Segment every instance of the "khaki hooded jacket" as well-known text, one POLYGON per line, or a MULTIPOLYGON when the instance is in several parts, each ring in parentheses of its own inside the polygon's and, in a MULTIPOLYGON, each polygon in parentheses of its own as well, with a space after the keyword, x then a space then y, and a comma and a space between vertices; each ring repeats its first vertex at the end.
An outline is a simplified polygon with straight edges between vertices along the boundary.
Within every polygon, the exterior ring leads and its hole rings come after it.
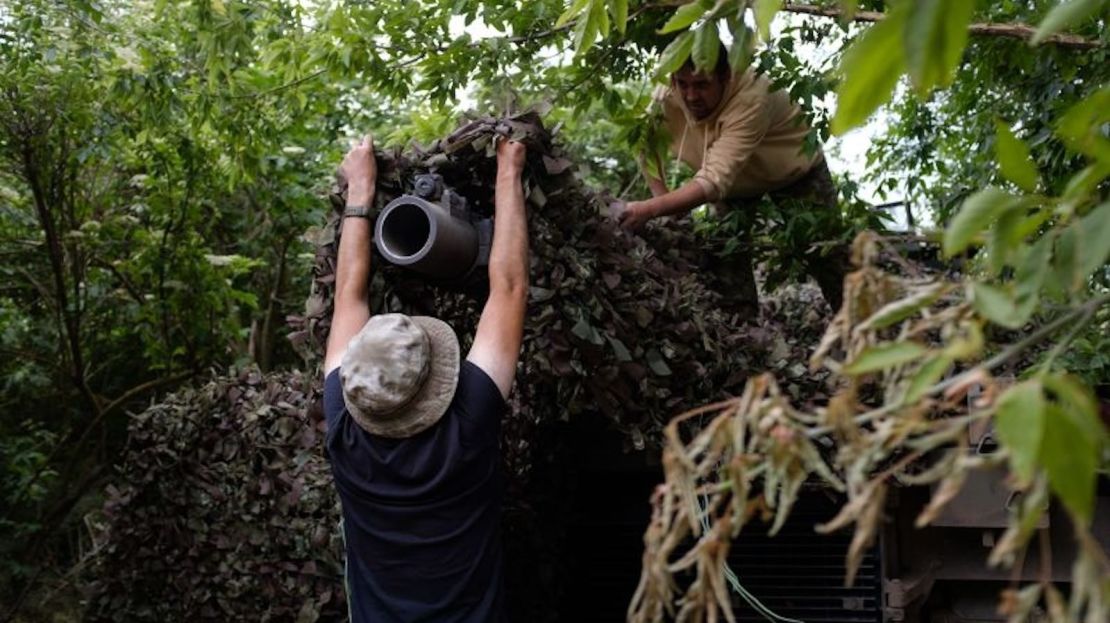
POLYGON ((791 102, 786 91, 771 91, 770 80, 750 69, 743 73, 732 75, 719 105, 707 118, 699 121, 687 108, 676 90, 668 87, 661 93, 664 121, 671 137, 671 152, 697 172, 694 179, 703 187, 710 202, 739 198, 750 198, 783 188, 798 180, 825 158, 819 149, 812 155, 804 154, 803 145, 809 129, 799 106, 791 102))

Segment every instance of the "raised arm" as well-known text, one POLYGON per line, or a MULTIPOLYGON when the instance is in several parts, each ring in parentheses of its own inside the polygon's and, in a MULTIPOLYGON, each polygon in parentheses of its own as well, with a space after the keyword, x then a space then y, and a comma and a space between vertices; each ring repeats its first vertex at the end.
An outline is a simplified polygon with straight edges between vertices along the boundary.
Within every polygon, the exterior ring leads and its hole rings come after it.
MULTIPOLYGON (((338 367, 349 342, 362 328, 369 318, 369 292, 371 227, 370 218, 366 216, 344 216, 342 222, 342 234, 337 255, 334 308, 325 357, 325 377, 338 367)), ((346 155, 340 167, 340 173, 348 182, 347 208, 364 208, 360 211, 365 215, 373 203, 375 193, 376 165, 371 137, 367 136, 346 155)))
POLYGON ((490 293, 481 315, 473 344, 467 359, 488 374, 501 391, 503 397, 508 397, 514 379, 521 346, 528 289, 528 236, 521 175, 525 160, 525 145, 503 138, 496 149, 498 162, 495 195, 494 232, 489 263, 490 293))

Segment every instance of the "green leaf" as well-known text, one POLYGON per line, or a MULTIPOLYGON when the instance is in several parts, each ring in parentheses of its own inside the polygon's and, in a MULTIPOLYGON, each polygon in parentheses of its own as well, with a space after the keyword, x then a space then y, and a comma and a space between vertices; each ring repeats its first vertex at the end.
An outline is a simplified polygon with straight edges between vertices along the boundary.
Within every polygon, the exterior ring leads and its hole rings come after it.
POLYGON ((595 345, 602 345, 605 341, 601 335, 590 323, 584 313, 579 320, 571 329, 572 334, 581 339, 589 342, 595 345))
POLYGON ((1092 273, 1105 265, 1110 256, 1110 200, 1098 206, 1085 216, 1080 219, 1074 226, 1078 228, 1076 255, 1076 260, 1079 279, 1084 280, 1092 273))
POLYGON ((1023 325, 1032 315, 1036 308, 1042 288, 1050 267, 1050 256, 1054 240, 1054 236, 1047 234, 1026 250, 1022 259, 1018 266, 1014 276, 1015 300, 1017 314, 1014 320, 1023 325))
POLYGON ((1047 473, 1050 485, 1063 504, 1079 521, 1086 523, 1091 520, 1093 512, 1099 447, 1096 439, 1089 436, 1077 413, 1051 403, 1048 408, 1041 453, 1041 461, 1047 473))
POLYGON ((1003 176, 1027 192, 1035 192, 1038 181, 1038 173, 1027 146, 1013 134, 1008 125, 996 120, 996 154, 1003 176))
POLYGON ((973 299, 973 306, 982 316, 1001 326, 1013 329, 1021 327, 1024 321, 1021 317, 1014 298, 1006 289, 983 283, 974 283, 972 287, 973 299))
POLYGON ((1076 201, 1086 197, 1094 192, 1098 185, 1105 178, 1110 175, 1110 163, 1093 163, 1071 177, 1068 182, 1061 199, 1066 202, 1076 201))
POLYGON ((949 342, 944 351, 945 355, 956 361, 967 361, 979 356, 984 346, 984 338, 980 322, 962 322, 959 328, 960 334, 949 342))
POLYGON ((995 188, 987 188, 967 198, 960 210, 949 224, 944 233, 943 246, 945 255, 950 257, 963 251, 979 233, 1004 213, 1023 204, 1023 198, 1016 196, 995 188))
MULTIPOLYGON (((1039 524, 1041 519, 1048 510, 1048 483, 1042 479, 1037 479, 1029 491, 1022 495, 1021 504, 1018 508, 1017 518, 1018 524, 1010 523, 1011 529, 1017 529, 1020 535, 1019 543, 1027 543, 1039 524)), ((1037 604, 1036 600, 1026 609, 1026 613, 1032 610, 1032 605, 1037 604)), ((1034 584, 1040 589, 1040 585, 1034 584)))
POLYGON ((695 70, 707 73, 713 71, 718 60, 720 44, 717 23, 713 21, 708 21, 695 30, 692 54, 695 70))
POLYGON ((593 0, 591 6, 590 10, 592 14, 596 14, 595 18, 597 19, 599 26, 599 31, 602 38, 608 37, 610 30, 610 21, 608 12, 606 6, 606 0, 593 0))
POLYGON ((991 230, 987 246, 990 275, 995 276, 1006 266, 1010 264, 1015 253, 1023 241, 1023 237, 1018 234, 1024 215, 1017 211, 1008 211, 999 216, 995 225, 991 230))
POLYGON ((705 14, 702 19, 707 20, 715 20, 728 19, 732 17, 739 17, 742 19, 748 3, 744 1, 734 2, 726 0, 708 0, 707 5, 713 8, 705 14))
POLYGON ((610 9, 616 29, 623 35, 626 31, 628 16, 628 0, 611 0, 610 9))
POLYGON ((595 3, 590 5, 583 18, 580 18, 575 29, 575 58, 581 57, 594 43, 597 37, 600 25, 600 21, 598 13, 595 9, 597 0, 590 0, 595 3))
POLYGON ((851 21, 854 17, 858 10, 858 0, 840 0, 839 4, 841 13, 840 20, 843 22, 851 21))
POLYGON ((690 55, 694 39, 694 32, 686 31, 678 36, 663 52, 661 56, 659 66, 656 72, 657 76, 668 76, 679 69, 685 62, 690 55))
POLYGON ((591 0, 575 0, 576 1, 560 15, 555 24, 555 28, 560 28, 566 24, 572 19, 584 10, 591 0))
POLYGON ((841 80, 837 92, 837 109, 831 124, 833 133, 839 135, 863 123, 880 106, 889 100, 904 68, 905 58, 903 53, 902 36, 908 13, 907 2, 894 7, 886 18, 872 27, 850 46, 842 58, 840 65, 841 80))
POLYGON ((844 367, 844 373, 851 375, 858 375, 882 370, 911 361, 920 357, 927 352, 926 348, 915 342, 906 341, 876 345, 869 347, 859 354, 851 363, 844 367))
POLYGON ((1084 430, 1084 434, 1093 439, 1100 445, 1106 443, 1110 435, 1101 421, 1099 405, 1092 391, 1073 375, 1056 373, 1045 375, 1044 384, 1062 408, 1075 416, 1076 423, 1084 430))
POLYGON ((952 359, 946 355, 940 354, 932 357, 923 364, 913 376, 907 388, 904 399, 905 403, 912 404, 924 397, 927 391, 939 381, 952 364, 952 359))
POLYGON ((1070 108, 1058 122, 1056 131, 1069 148, 1096 158, 1103 167, 1110 167, 1110 141, 1103 133, 1102 128, 1110 119, 1110 85, 1105 85, 1070 108))
POLYGON ((1040 228, 1052 215, 1052 211, 1041 209, 1030 214, 1020 210, 1007 211, 1000 216, 991 231, 988 243, 988 252, 989 266, 992 275, 997 275, 1005 266, 1013 264, 1015 256, 1027 237, 1037 232, 1040 228))
POLYGON ((1042 386, 1039 380, 1033 379, 1010 387, 998 399, 995 415, 995 430, 1001 442, 1009 451, 1010 464, 1022 488, 1031 483, 1038 463, 1044 434, 1046 413, 1046 403, 1042 386))
POLYGON ((1078 222, 1074 222, 1057 236, 1052 262, 1053 279, 1051 285, 1055 291, 1066 293, 1076 292, 1085 282, 1078 269, 1077 257, 1080 246, 1079 239, 1081 234, 1078 230, 1078 222))
POLYGON ((858 330, 871 329, 880 329, 888 327, 914 315, 923 308, 933 303, 947 289, 945 284, 938 284, 925 288, 909 297, 895 301, 884 306, 871 315, 860 325, 858 330))
POLYGON ((1082 21, 1098 12, 1104 5, 1106 0, 1069 0, 1060 3, 1050 11, 1042 21, 1030 41, 1031 45, 1038 45, 1050 36, 1082 21))
POLYGON ((919 94, 926 94, 936 86, 946 86, 950 84, 967 43, 969 25, 975 5, 975 0, 916 0, 907 4, 912 5, 911 14, 906 24, 904 39, 906 62, 911 79, 919 94))
POLYGON ((616 338, 605 335, 606 338, 616 354, 618 361, 627 362, 632 360, 631 354, 622 341, 616 338))
POLYGON ((692 24, 704 15, 712 6, 712 4, 703 0, 699 0, 682 6, 678 8, 672 16, 657 33, 661 34, 665 34, 688 28, 692 24))
POLYGON ((781 9, 783 4, 783 0, 756 0, 754 7, 755 23, 760 36, 763 41, 768 41, 770 38, 770 24, 774 17, 781 9))
POLYGON ((1110 201, 1098 206, 1085 216, 1076 220, 1058 235, 1052 263, 1053 278, 1051 284, 1055 292, 1062 293, 1075 292, 1085 287, 1089 275, 1105 266, 1110 257, 1110 201))
POLYGON ((728 57, 730 68, 734 73, 743 71, 747 68, 751 61, 753 50, 754 34, 739 15, 726 20, 733 38, 733 42, 728 52, 728 57))
POLYGON ((656 349, 650 349, 645 354, 649 367, 656 374, 660 376, 670 376, 672 373, 671 369, 667 365, 662 356, 656 349))

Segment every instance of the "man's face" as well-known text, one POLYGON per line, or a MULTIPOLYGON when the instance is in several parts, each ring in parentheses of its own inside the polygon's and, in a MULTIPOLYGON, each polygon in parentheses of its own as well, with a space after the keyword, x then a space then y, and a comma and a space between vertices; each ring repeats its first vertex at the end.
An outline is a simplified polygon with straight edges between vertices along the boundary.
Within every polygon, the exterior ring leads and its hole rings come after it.
POLYGON ((724 94, 727 78, 723 78, 712 72, 707 73, 697 72, 692 67, 685 67, 672 74, 672 87, 678 92, 688 109, 698 120, 705 119, 717 108, 724 94))

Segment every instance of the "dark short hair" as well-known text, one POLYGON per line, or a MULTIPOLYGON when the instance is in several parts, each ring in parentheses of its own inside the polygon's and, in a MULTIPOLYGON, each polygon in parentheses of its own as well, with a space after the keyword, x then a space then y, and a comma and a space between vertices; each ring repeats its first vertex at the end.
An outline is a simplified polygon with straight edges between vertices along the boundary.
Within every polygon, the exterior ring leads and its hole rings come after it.
MULTIPOLYGON (((717 61, 713 72, 720 78, 725 78, 732 74, 732 70, 728 58, 729 53, 727 47, 722 43, 720 43, 717 61)), ((677 71, 687 69, 697 70, 691 55, 677 71)))

